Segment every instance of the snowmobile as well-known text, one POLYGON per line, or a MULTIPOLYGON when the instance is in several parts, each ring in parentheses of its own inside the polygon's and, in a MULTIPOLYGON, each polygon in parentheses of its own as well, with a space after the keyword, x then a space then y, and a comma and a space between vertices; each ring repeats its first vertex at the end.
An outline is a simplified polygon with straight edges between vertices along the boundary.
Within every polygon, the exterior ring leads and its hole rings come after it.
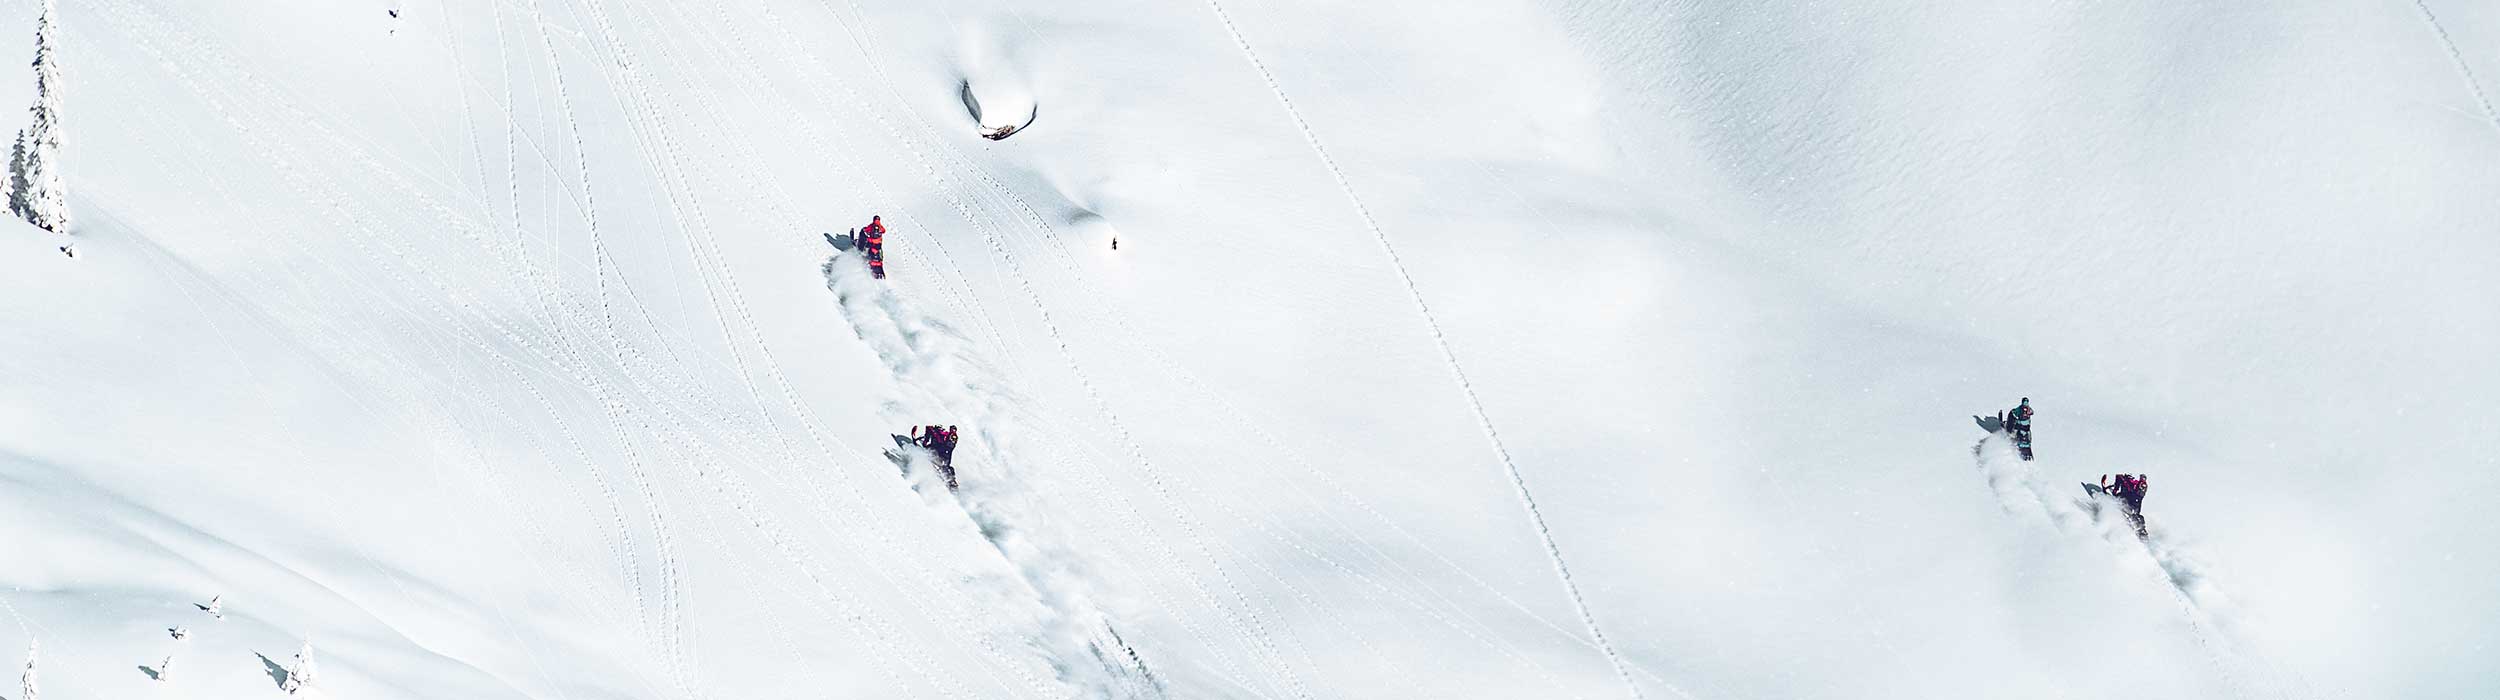
POLYGON ((1973 416, 1979 427, 1986 432, 1995 433, 2004 431, 2004 421, 2002 412, 1995 416, 1973 416))
POLYGON ((2131 501, 2120 493, 2113 492, 2098 484, 2086 482, 2081 484, 2087 495, 2082 504, 2097 519, 2105 508, 2114 508, 2127 519, 2140 540, 2150 541, 2146 521, 2141 512, 2140 495, 2137 500, 2131 501))
POLYGON ((881 280, 886 277, 883 258, 883 239, 886 230, 881 221, 881 216, 872 216, 872 220, 868 226, 851 231, 848 235, 838 236, 828 233, 824 234, 825 240, 838 251, 858 250, 868 263, 874 277, 881 280))
POLYGON ((1992 416, 1973 416, 1978 426, 1984 431, 1992 433, 2005 433, 2012 439, 2020 454, 2021 460, 2032 461, 2034 457, 2031 440, 2031 434, 2027 422, 2009 418, 2003 410, 1992 416))
POLYGON ((959 439, 955 426, 928 425, 912 427, 910 435, 892 434, 897 448, 888 450, 884 453, 908 474, 911 452, 917 451, 929 454, 931 463, 951 492, 957 490, 959 486, 952 462, 952 456, 959 439))

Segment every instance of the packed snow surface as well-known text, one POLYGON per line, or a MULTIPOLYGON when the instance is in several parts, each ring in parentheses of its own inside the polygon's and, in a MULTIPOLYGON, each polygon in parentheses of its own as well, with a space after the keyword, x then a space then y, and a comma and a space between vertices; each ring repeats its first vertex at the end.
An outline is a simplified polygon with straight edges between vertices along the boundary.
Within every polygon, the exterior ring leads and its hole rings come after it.
MULTIPOLYGON (((69 238, 10 221, 0 245, 0 669, 34 646, 41 700, 178 697, 433 698, 2411 698, 2500 696, 2500 364, 2500 4, 2455 0, 2368 3, 1725 1, 908 0, 57 0, 55 61, 69 238), (2117 471, 2152 475, 2144 541, 2077 485, 2117 471), (928 423, 962 426, 956 492, 890 436, 928 423), (2035 462, 1970 423, 2026 397, 2038 408, 2035 462), (825 242, 882 214, 887 280, 825 242), (1009 141, 978 133, 1039 116, 1009 141)), ((39 2, 0 8, 0 54, 32 58, 39 2)), ((0 81, 0 105, 35 104, 32 68, 0 81)))

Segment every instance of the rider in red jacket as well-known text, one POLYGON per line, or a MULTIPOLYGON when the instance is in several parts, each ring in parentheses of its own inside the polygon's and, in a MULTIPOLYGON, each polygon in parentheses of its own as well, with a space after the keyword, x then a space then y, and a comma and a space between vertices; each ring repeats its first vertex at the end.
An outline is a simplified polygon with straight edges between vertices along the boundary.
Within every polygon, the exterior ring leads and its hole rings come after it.
POLYGON ((2149 477, 2141 475, 2117 474, 2114 485, 2106 475, 2103 479, 2103 487, 2105 491, 2118 499, 2121 503, 2123 512, 2140 538, 2147 537, 2148 532, 2142 512, 2142 503, 2149 489, 2149 477))

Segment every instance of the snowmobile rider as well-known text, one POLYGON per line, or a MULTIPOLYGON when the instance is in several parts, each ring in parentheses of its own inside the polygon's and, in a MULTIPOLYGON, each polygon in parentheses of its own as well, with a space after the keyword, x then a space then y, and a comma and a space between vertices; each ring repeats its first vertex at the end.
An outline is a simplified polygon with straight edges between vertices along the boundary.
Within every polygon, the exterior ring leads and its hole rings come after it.
POLYGON ((864 255, 874 277, 883 280, 886 276, 882 253, 882 241, 885 229, 881 221, 881 216, 872 216, 872 221, 866 226, 855 231, 853 239, 854 244, 864 255))
POLYGON ((2108 474, 2102 477, 2103 489, 2120 500, 2125 514, 2140 538, 2147 536, 2147 530, 2141 507, 2149 489, 2149 477, 2141 475, 2117 474, 2114 485, 2108 474))
POLYGON ((2007 413, 2004 423, 2005 429, 2013 438, 2023 460, 2028 461, 2033 459, 2031 436, 2033 410, 2029 404, 2028 398, 2024 396, 2018 406, 2007 413))

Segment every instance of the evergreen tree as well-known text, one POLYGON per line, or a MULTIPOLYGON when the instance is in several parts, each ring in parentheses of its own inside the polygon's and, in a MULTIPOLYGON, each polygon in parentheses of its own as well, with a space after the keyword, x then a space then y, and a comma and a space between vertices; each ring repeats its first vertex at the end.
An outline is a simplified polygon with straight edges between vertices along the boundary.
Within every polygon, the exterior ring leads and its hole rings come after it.
POLYGON ((9 210, 24 220, 29 216, 25 213, 31 210, 26 199, 28 184, 25 178, 27 151, 29 141, 27 132, 22 129, 17 132, 9 165, 8 196, 9 210))
POLYGON ((296 656, 294 664, 286 670, 286 678, 281 684, 283 690, 290 694, 295 694, 312 682, 315 671, 313 656, 313 647, 307 639, 296 656))
POLYGON ((62 77, 54 53, 56 0, 45 0, 37 28, 36 55, 33 65, 36 70, 36 99, 32 109, 32 124, 21 136, 18 147, 23 157, 13 154, 10 204, 13 211, 28 222, 53 232, 67 233, 71 222, 59 162, 62 134, 60 119, 62 77))
POLYGON ((36 645, 30 642, 27 660, 23 673, 20 700, 39 700, 39 695, 36 677, 36 645))

